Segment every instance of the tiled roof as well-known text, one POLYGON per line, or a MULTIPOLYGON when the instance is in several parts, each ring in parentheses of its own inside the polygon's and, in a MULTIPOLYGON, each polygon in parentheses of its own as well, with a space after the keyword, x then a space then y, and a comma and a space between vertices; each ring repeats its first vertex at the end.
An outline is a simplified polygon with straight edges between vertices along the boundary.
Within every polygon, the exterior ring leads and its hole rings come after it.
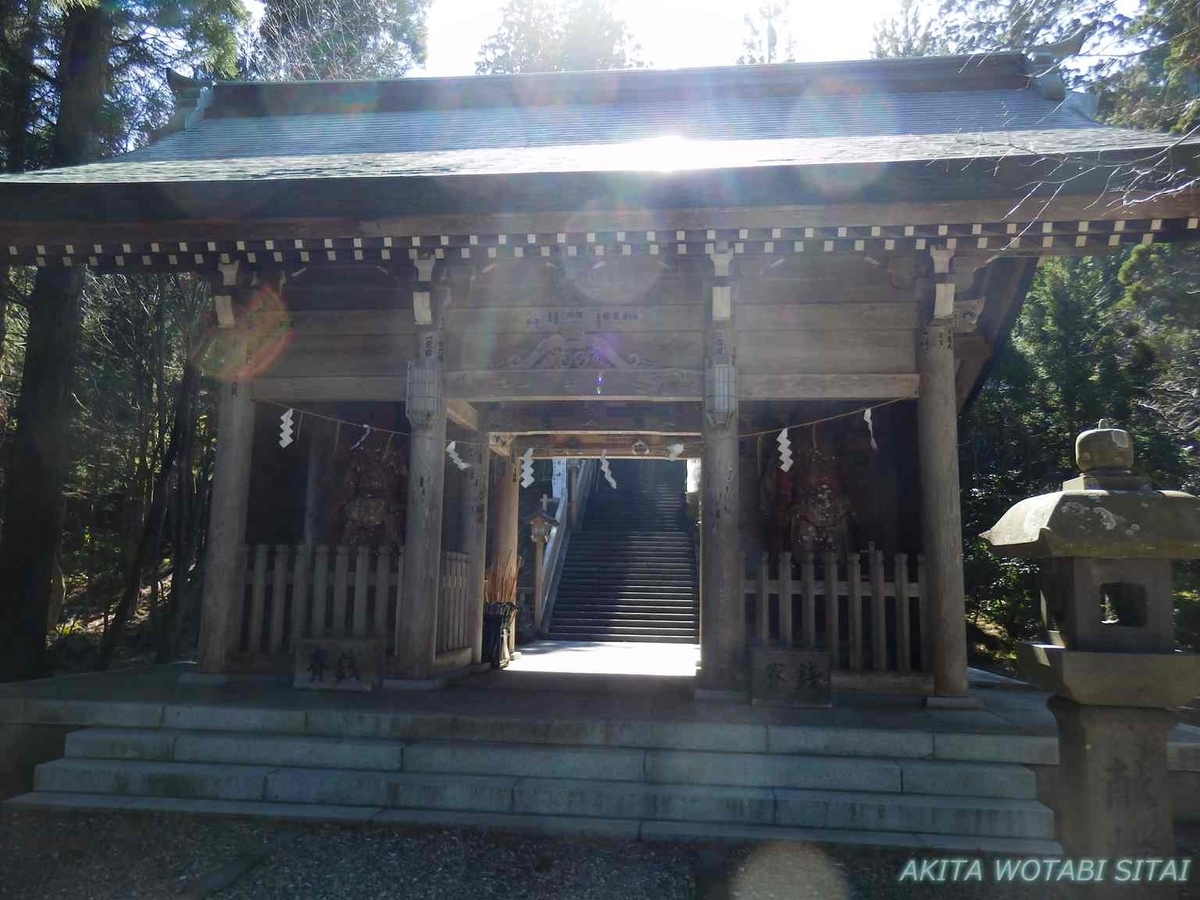
MULTIPOLYGON (((812 66, 796 67, 795 89, 789 92, 785 66, 771 72, 771 89, 757 94, 736 83, 733 88, 685 90, 689 73, 622 73, 622 87, 614 103, 590 95, 585 102, 413 104, 425 86, 431 96, 448 83, 470 85, 469 79, 405 81, 406 101, 383 111, 349 103, 339 112, 299 113, 275 104, 272 114, 248 114, 233 102, 252 89, 269 110, 273 89, 290 89, 289 98, 316 91, 321 85, 217 85, 213 106, 191 126, 135 152, 91 165, 29 173, 0 180, 30 184, 176 183, 217 181, 592 172, 700 171, 713 169, 897 162, 1134 150, 1162 147, 1171 141, 1167 135, 1106 127, 1091 120, 1069 94, 1065 101, 1047 100, 1029 78, 1012 79, 1009 65, 1000 89, 989 89, 947 67, 947 76, 923 90, 880 77, 881 90, 866 90, 873 64, 861 63, 857 81, 827 91, 813 86, 812 66), (638 95, 639 77, 647 87, 644 99, 638 95)), ((697 70, 696 84, 707 85, 716 70, 697 70)), ((874 64, 886 76, 904 69, 891 60, 890 67, 874 64)), ((588 76, 546 76, 581 84, 588 76)))

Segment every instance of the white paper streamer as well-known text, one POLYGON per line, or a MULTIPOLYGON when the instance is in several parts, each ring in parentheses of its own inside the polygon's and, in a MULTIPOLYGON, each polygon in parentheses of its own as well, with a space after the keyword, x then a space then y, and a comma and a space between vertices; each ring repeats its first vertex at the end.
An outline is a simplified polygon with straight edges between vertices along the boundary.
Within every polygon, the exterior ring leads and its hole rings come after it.
POLYGON ((362 446, 369 436, 372 430, 370 425, 364 425, 364 432, 358 441, 350 448, 352 452, 362 446))
POLYGON ((527 488, 534 483, 533 466, 533 449, 529 448, 521 455, 521 468, 520 487, 527 488))
POLYGON ((294 408, 289 408, 282 414, 281 419, 279 444, 280 448, 286 448, 293 443, 293 433, 294 429, 293 424, 294 408))
POLYGON ((870 439, 870 445, 873 450, 878 451, 878 447, 875 438, 873 430, 872 409, 868 408, 864 410, 863 415, 864 420, 868 428, 870 439))
POLYGON ((611 488, 616 489, 617 484, 611 472, 609 464, 606 455, 606 450, 601 451, 600 465, 601 473, 609 484, 611 488))
POLYGON ((456 441, 450 441, 447 445, 446 452, 452 462, 460 471, 464 471, 470 468, 470 464, 466 462, 461 458, 456 450, 456 441))
POLYGON ((778 450, 780 457, 780 469, 784 472, 788 472, 793 464, 793 459, 791 445, 787 433, 788 429, 784 428, 779 433, 777 437, 778 450))
POLYGON ((673 461, 677 459, 684 449, 684 444, 680 443, 675 443, 667 445, 667 449, 669 452, 669 459, 673 461))

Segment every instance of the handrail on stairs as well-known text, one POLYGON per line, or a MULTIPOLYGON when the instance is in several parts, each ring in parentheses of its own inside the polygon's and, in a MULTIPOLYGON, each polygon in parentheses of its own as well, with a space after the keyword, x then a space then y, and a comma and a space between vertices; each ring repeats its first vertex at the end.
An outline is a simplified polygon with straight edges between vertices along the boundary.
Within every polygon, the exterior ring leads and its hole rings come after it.
POLYGON ((587 500, 594 485, 597 468, 596 460, 588 459, 580 462, 572 491, 572 479, 567 479, 567 486, 559 500, 554 514, 557 524, 553 527, 545 549, 542 574, 545 594, 540 621, 536 622, 536 634, 544 633, 550 621, 571 535, 581 524, 586 510, 587 500))

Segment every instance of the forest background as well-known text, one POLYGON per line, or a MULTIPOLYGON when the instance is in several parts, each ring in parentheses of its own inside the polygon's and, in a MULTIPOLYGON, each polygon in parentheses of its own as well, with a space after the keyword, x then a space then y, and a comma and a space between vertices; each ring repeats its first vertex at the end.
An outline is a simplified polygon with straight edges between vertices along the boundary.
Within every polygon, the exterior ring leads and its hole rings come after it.
MULTIPOLYGON (((83 271, 0 269, 0 681, 132 660, 184 658, 194 652, 216 421, 207 351, 213 324, 207 284, 185 275, 90 277, 83 271)), ((960 420, 960 445, 968 622, 974 659, 1002 670, 1011 666, 1012 644, 1037 629, 1037 590, 1029 564, 995 559, 976 536, 1017 499, 1054 489, 1070 472, 1074 436, 1105 416, 1133 432, 1140 470, 1158 485, 1200 492, 1200 246, 1152 245, 1092 259, 1045 259, 986 385, 960 420)), ((173 110, 167 69, 207 78, 323 79, 401 76, 425 62, 427 0, 137 0, 0 0, 0 164, 7 173, 91 161, 138 147, 167 127, 173 110)), ((1059 44, 1073 53, 1064 71, 1072 87, 1094 94, 1104 122, 1186 135, 1200 127, 1200 7, 1185 0, 898 0, 894 15, 875 24, 874 56, 978 53, 1059 44)), ((652 65, 607 0, 506 0, 498 29, 477 52, 479 74, 617 68, 652 65)), ((792 61, 795 33, 806 25, 802 2, 746 2, 742 53, 712 64, 767 64, 792 61)), ((1179 566, 1176 621, 1180 645, 1200 649, 1200 569, 1179 566)))

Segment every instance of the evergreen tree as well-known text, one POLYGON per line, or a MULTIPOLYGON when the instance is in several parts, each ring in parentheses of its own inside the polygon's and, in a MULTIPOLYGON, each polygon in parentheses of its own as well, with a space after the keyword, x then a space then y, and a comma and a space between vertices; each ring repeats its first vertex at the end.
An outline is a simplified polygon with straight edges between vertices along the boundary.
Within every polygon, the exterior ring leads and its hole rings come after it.
POLYGON ((577 71, 620 69, 644 65, 639 56, 640 48, 633 40, 624 22, 617 18, 608 0, 509 0, 503 9, 500 27, 481 48, 476 66, 476 74, 509 74, 525 72, 577 71))
MULTIPOLYGON (((961 421, 960 438, 967 610, 1001 625, 1011 640, 1030 636, 1038 620, 1037 588, 1030 563, 996 558, 976 535, 990 527, 1013 502, 1054 489, 1073 471, 1073 437, 1106 416, 1133 432, 1139 470, 1160 485, 1200 489, 1200 310, 1193 293, 1200 270, 1200 250, 1188 245, 1157 245, 1100 257, 1046 260, 1040 268, 1008 340, 1000 345, 987 383, 961 421)), ((1067 62, 1063 72, 1070 84, 1099 94, 1101 115, 1114 124, 1188 131, 1195 121, 1200 53, 1196 7, 1171 0, 1145 0, 1131 17, 1106 0, 943 0, 934 19, 919 3, 905 2, 900 17, 877 25, 875 54, 885 56, 935 52, 980 53, 1004 49, 1026 50, 1059 42, 1081 44, 1083 53, 1067 62)), ((1177 599, 1181 641, 1200 645, 1200 600, 1195 569, 1184 571, 1177 599)), ((1164 189, 1179 190, 1188 184, 1175 180, 1164 189)))
POLYGON ((256 45, 252 49, 251 74, 266 79, 345 79, 398 77, 425 61, 426 47, 425 15, 432 0, 266 0, 256 45))
MULTIPOLYGON (((10 113, 9 150, 18 130, 46 139, 46 164, 64 166, 89 162, 127 147, 164 116, 162 81, 166 65, 183 60, 206 66, 211 71, 232 71, 235 57, 234 29, 246 14, 239 0, 193 0, 187 3, 151 0, 133 5, 76 0, 23 7, 24 27, 37 29, 32 39, 25 31, 21 46, 52 49, 54 73, 26 68, 40 83, 30 89, 38 95, 39 117, 25 117, 21 126, 10 113)), ((82 267, 38 269, 27 303, 22 379, 4 484, 3 525, 0 535, 0 681, 36 676, 44 670, 46 623, 65 519, 64 491, 72 461, 71 423, 76 406, 73 375, 80 342, 83 300, 88 278, 82 267)), ((14 64, 11 44, 5 44, 3 56, 14 64)), ((19 150, 11 156, 28 160, 19 150)), ((8 30, 0 39, 11 41, 8 30)))
POLYGON ((872 56, 877 58, 933 56, 945 52, 945 42, 935 31, 933 20, 924 17, 922 3, 918 0, 901 0, 898 15, 875 23, 872 56))
POLYGON ((790 0, 782 0, 761 5, 752 13, 746 13, 743 18, 746 31, 743 41, 743 54, 737 59, 738 65, 752 65, 794 61, 794 41, 790 18, 790 0))

